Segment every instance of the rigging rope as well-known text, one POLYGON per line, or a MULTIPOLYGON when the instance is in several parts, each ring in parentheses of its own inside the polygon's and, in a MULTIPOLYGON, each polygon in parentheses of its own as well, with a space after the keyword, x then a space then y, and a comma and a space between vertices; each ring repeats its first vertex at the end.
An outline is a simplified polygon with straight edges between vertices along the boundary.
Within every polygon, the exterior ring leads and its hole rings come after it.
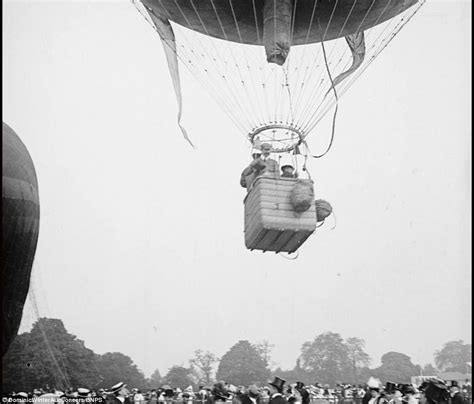
MULTIPOLYGON (((219 39, 204 35, 211 33, 206 21, 200 12, 200 1, 190 0, 190 8, 196 17, 194 21, 204 33, 199 33, 172 22, 177 44, 176 53, 181 63, 205 87, 242 133, 251 133, 254 129, 273 123, 290 125, 308 136, 331 108, 335 107, 331 136, 333 141, 339 99, 413 16, 426 0, 421 0, 417 7, 412 7, 395 17, 380 23, 389 7, 393 8, 393 0, 388 0, 380 11, 374 12, 375 0, 370 3, 357 25, 361 29, 370 14, 374 17, 376 26, 364 32, 367 43, 365 59, 354 73, 336 86, 332 78, 346 71, 351 64, 352 54, 343 38, 326 41, 342 2, 334 0, 328 22, 321 28, 322 46, 309 42, 317 17, 318 0, 314 1, 306 33, 303 33, 303 45, 293 46, 283 67, 267 63, 263 46, 244 44, 242 34, 249 26, 242 27, 238 18, 235 1, 228 0, 229 16, 237 36, 237 42, 228 41, 229 33, 215 0, 209 0, 209 9, 215 16, 215 22, 224 39, 219 39), (324 97, 332 91, 335 97, 324 97)), ((256 0, 252 0, 250 24, 254 25, 258 44, 262 39, 256 0)), ((354 0, 350 4, 341 26, 337 28, 339 38, 355 11, 359 0, 354 0)), ((180 2, 174 0, 175 7, 186 23, 190 22, 180 2)), ((291 18, 290 37, 295 35, 295 12, 291 18)), ((166 9, 164 0, 157 0, 169 19, 171 13, 166 9)), ((131 0, 140 11, 139 0, 131 0)), ((295 8, 298 0, 293 0, 295 8)))
POLYGON ((334 93, 334 95, 336 102, 335 109, 332 121, 332 127, 330 141, 325 151, 321 154, 311 156, 314 158, 320 158, 324 156, 328 153, 332 146, 334 140, 335 130, 336 119, 338 108, 338 97, 336 89, 334 85, 333 79, 328 65, 324 43, 322 40, 321 45, 322 47, 325 64, 328 75, 331 82, 331 87, 334 93))

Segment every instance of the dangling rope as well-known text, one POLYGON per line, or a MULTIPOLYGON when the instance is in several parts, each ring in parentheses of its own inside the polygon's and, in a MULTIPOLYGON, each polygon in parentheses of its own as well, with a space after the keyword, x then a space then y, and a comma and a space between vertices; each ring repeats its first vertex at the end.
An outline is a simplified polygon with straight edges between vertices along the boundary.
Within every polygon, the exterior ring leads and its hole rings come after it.
POLYGON ((311 156, 314 158, 319 158, 323 157, 328 153, 332 146, 334 140, 335 130, 336 118, 338 110, 338 95, 334 83, 328 64, 327 57, 324 44, 324 41, 321 42, 325 65, 331 84, 331 88, 333 91, 335 99, 335 108, 332 121, 332 127, 330 141, 325 151, 321 154, 311 156))

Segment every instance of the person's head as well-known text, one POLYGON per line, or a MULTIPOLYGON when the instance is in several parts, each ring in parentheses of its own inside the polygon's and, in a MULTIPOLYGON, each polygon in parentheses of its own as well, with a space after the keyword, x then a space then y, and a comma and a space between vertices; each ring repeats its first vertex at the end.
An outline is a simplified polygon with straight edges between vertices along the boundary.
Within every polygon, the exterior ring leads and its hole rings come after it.
POLYGON ((259 395, 259 391, 257 386, 255 385, 250 385, 248 388, 248 395, 253 398, 257 398, 259 395))
POLYGON ((129 391, 125 386, 119 390, 118 395, 124 397, 125 397, 129 395, 129 391))
POLYGON ((370 393, 372 397, 376 397, 379 393, 379 389, 377 388, 370 388, 370 393))
POLYGON ((405 395, 414 395, 416 392, 413 386, 409 385, 407 385, 404 390, 405 395))
POLYGON ((266 157, 268 157, 270 154, 272 147, 269 143, 262 143, 260 148, 263 156, 266 157))
POLYGON ((225 384, 226 383, 222 381, 218 381, 220 382, 215 383, 212 389, 212 393, 215 402, 226 402, 228 397, 229 397, 229 392, 225 384))
POLYGON ((269 394, 272 395, 276 393, 279 393, 280 392, 275 386, 271 385, 268 388, 269 394))
POLYGON ((281 167, 282 173, 282 174, 287 175, 294 175, 294 167, 292 165, 286 164, 288 165, 284 165, 281 167))
POLYGON ((116 396, 127 397, 130 393, 128 389, 127 390, 127 385, 122 382, 121 382, 117 384, 111 389, 113 391, 116 396))
POLYGON ((270 391, 272 395, 278 393, 283 394, 284 389, 284 385, 286 381, 277 376, 275 376, 273 381, 268 383, 269 385, 270 391))

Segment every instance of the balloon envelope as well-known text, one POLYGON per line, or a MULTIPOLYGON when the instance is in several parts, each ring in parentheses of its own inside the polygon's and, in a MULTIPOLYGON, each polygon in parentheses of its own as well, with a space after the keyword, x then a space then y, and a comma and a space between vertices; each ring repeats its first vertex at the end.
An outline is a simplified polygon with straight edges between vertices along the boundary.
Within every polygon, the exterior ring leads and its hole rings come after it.
MULTIPOLYGON (((363 31, 392 18, 416 4, 418 0, 298 0, 293 2, 294 12, 294 21, 292 25, 292 44, 297 45, 320 42, 322 38, 326 41, 342 37, 363 31)), ((159 14, 180 25, 210 36, 244 44, 262 45, 263 33, 263 0, 145 0, 144 3, 159 14)))
POLYGON ((2 355, 4 355, 13 339, 16 335, 21 321, 22 313, 29 287, 32 266, 38 239, 39 225, 39 202, 37 178, 34 165, 27 149, 20 139, 10 127, 3 122, 2 135, 2 158, 3 162, 2 195, 2 255, 1 268, 2 280, 1 284, 2 296, 2 355))

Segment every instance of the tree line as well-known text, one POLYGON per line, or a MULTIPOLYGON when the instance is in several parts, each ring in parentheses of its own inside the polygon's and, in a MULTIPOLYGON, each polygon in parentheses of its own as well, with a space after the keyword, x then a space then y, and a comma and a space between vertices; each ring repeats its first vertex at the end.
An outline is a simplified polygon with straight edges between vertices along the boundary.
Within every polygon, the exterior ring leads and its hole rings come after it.
POLYGON ((2 366, 3 376, 2 391, 30 391, 38 387, 65 390, 69 388, 85 387, 93 389, 108 388, 121 380, 129 386, 147 390, 157 388, 164 384, 184 388, 190 385, 195 389, 202 385, 209 385, 215 380, 224 380, 235 385, 265 384, 273 373, 289 381, 301 381, 307 384, 321 383, 333 386, 337 383, 364 384, 370 376, 401 383, 409 383, 412 375, 435 375, 440 372, 454 371, 466 374, 466 363, 471 361, 471 345, 460 340, 447 342, 442 348, 434 353, 434 364, 418 365, 413 363, 408 355, 398 352, 387 352, 381 358, 381 366, 370 368, 371 358, 365 351, 365 341, 355 337, 344 339, 337 333, 325 332, 302 344, 301 351, 293 369, 283 369, 274 366, 271 360, 272 344, 265 340, 257 343, 242 340, 233 345, 221 358, 209 351, 197 350, 186 366, 180 365, 172 366, 163 377, 157 369, 148 379, 128 355, 118 352, 110 352, 100 355, 85 346, 84 342, 67 331, 62 321, 58 319, 40 318, 33 326, 31 331, 18 335, 3 359, 2 366))

